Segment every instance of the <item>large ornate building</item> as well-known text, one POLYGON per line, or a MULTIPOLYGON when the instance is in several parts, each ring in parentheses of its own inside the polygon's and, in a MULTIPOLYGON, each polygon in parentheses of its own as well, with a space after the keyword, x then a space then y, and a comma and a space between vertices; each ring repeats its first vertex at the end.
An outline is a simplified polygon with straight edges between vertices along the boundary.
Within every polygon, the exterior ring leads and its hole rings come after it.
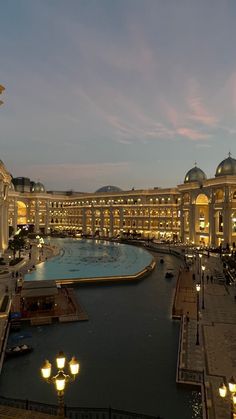
POLYGON ((47 234, 55 231, 104 236, 108 237, 135 233, 145 237, 162 239, 179 240, 186 242, 193 242, 197 244, 217 246, 221 243, 224 245, 236 243, 236 160, 229 155, 217 167, 215 177, 208 180, 203 171, 196 166, 187 172, 183 184, 167 189, 159 188, 123 191, 116 187, 110 186, 104 187, 93 193, 85 193, 46 191, 42 184, 33 182, 26 178, 12 178, 1 161, 0 166, 0 189, 1 193, 0 210, 0 251, 7 248, 9 229, 14 232, 20 227, 26 226, 33 231, 47 234))

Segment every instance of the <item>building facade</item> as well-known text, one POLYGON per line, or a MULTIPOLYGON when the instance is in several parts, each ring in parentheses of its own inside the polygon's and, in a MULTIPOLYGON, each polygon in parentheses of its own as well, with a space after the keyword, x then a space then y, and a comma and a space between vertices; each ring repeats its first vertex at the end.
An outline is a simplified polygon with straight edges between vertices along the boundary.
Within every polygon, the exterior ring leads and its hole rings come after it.
POLYGON ((222 242, 224 246, 236 243, 236 161, 230 155, 217 166, 215 177, 208 180, 203 171, 196 166, 187 172, 183 183, 173 188, 159 188, 123 191, 116 187, 110 186, 104 187, 93 193, 82 193, 53 191, 47 192, 42 184, 33 182, 26 178, 11 178, 2 163, 0 167, 1 181, 1 205, 0 209, 1 225, 1 251, 7 247, 9 226, 11 232, 16 232, 18 228, 27 228, 37 233, 49 234, 53 232, 109 237, 136 235, 147 238, 175 240, 203 245, 219 246, 222 242))

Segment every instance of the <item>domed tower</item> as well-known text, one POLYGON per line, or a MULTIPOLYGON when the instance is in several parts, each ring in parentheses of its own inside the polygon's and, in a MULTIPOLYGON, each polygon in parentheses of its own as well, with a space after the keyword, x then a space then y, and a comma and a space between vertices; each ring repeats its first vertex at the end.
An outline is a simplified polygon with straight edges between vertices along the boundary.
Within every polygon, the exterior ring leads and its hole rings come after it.
POLYGON ((106 185, 108 186, 104 186, 100 188, 95 192, 98 193, 105 193, 112 192, 110 193, 116 192, 120 192, 122 191, 119 187, 110 185, 106 185))
POLYGON ((217 168, 216 171, 215 177, 218 177, 232 175, 236 175, 236 159, 235 159, 231 157, 231 153, 229 153, 229 156, 220 163, 217 168))
POLYGON ((201 183, 205 180, 207 179, 206 175, 201 169, 196 166, 195 166, 187 172, 186 177, 185 175, 184 183, 188 183, 195 182, 201 183))
POLYGON ((36 182, 32 187, 31 192, 38 193, 45 193, 45 188, 43 184, 39 182, 36 182))

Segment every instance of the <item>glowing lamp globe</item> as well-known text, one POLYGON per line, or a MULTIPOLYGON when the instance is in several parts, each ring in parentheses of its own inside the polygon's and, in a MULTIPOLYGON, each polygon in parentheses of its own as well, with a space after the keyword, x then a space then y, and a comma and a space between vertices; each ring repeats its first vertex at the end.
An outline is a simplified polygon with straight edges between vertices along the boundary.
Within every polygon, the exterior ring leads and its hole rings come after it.
POLYGON ((61 370, 57 375, 55 379, 56 390, 59 391, 63 391, 65 388, 65 376, 61 370))
POLYGON ((48 379, 51 375, 51 367, 52 367, 50 362, 47 360, 46 360, 43 365, 41 369, 41 372, 42 376, 44 379, 48 379))
POLYGON ((58 370, 59 369, 64 369, 66 359, 64 354, 61 350, 56 358, 56 362, 58 370))
POLYGON ((74 355, 69 363, 70 369, 71 374, 73 375, 77 375, 79 372, 79 364, 76 358, 75 359, 74 355))

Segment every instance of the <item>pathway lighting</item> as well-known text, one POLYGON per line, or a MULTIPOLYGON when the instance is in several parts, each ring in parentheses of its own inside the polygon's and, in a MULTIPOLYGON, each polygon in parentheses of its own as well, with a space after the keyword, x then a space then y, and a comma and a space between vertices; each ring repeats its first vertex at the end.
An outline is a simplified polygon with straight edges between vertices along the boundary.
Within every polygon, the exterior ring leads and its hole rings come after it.
POLYGON ((236 383, 234 377, 232 376, 229 381, 228 384, 228 389, 224 382, 219 386, 219 393, 220 397, 225 398, 227 395, 229 389, 229 391, 231 402, 231 419, 235 419, 236 417, 236 383))
POLYGON ((199 345, 199 295, 201 288, 200 282, 196 284, 197 298, 197 323, 196 340, 196 345, 199 345))
POLYGON ((79 372, 79 364, 76 358, 73 356, 70 362, 67 363, 69 367, 69 374, 65 373, 64 369, 66 364, 66 358, 63 352, 59 352, 56 358, 56 365, 58 370, 55 375, 51 376, 52 370, 52 366, 50 362, 46 360, 41 368, 41 374, 43 378, 49 383, 54 384, 57 392, 58 398, 58 417, 61 419, 65 419, 64 390, 65 392, 66 383, 70 381, 74 381, 76 377, 79 372))

